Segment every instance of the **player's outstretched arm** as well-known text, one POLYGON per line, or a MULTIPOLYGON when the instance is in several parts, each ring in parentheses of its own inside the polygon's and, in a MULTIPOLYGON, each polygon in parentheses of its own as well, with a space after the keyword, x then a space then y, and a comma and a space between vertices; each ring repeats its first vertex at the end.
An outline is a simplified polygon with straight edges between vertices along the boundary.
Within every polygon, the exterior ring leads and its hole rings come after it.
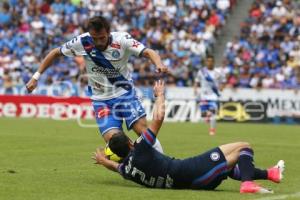
POLYGON ((91 158, 97 162, 95 164, 103 165, 103 166, 112 171, 117 172, 118 170, 119 163, 118 165, 118 163, 111 160, 107 159, 104 153, 103 149, 99 149, 99 147, 94 154, 95 155, 91 158))
POLYGON ((52 63, 55 60, 62 55, 60 51, 60 48, 56 48, 52 50, 51 50, 44 59, 39 67, 37 71, 26 85, 26 87, 29 93, 30 93, 37 87, 37 83, 40 76, 52 63))
POLYGON ((149 58, 156 67, 157 72, 162 73, 160 72, 165 73, 169 72, 168 71, 168 68, 163 64, 160 57, 154 50, 148 48, 144 50, 143 55, 144 57, 149 58))
POLYGON ((161 127, 164 120, 165 112, 165 97, 164 92, 165 88, 164 81, 160 80, 158 81, 156 81, 153 90, 154 88, 154 94, 156 98, 154 106, 153 117, 151 124, 149 126, 150 130, 156 135, 157 135, 161 127))

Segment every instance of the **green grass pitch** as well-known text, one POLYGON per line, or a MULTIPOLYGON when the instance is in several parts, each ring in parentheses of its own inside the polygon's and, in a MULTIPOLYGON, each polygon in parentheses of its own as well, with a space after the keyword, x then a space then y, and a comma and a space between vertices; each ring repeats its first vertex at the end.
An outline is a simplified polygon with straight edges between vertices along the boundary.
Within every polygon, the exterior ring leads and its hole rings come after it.
MULTIPOLYGON (((274 189, 275 195, 239 195, 239 182, 231 180, 226 181, 214 191, 168 190, 148 189, 127 181, 117 174, 109 171, 102 167, 96 166, 90 158, 96 147, 104 144, 102 139, 98 134, 97 128, 80 128, 75 121, 63 121, 28 119, 18 119, 0 118, 0 200, 47 200, 70 200, 95 199, 102 200, 119 199, 123 200, 142 199, 189 199, 212 199, 216 200, 225 199, 300 199, 300 126, 277 125, 222 123, 218 123, 217 135, 212 137, 207 134, 207 126, 203 124, 181 123, 166 123, 160 131, 159 138, 164 148, 165 153, 175 157, 182 158, 198 154, 213 147, 226 143, 237 141, 247 141, 251 143, 255 151, 255 159, 257 167, 268 167, 274 164, 280 159, 284 159, 286 163, 285 178, 281 184, 275 184, 265 181, 259 181, 265 186, 274 189)), ((135 137, 134 133, 130 132, 130 136, 135 137)))

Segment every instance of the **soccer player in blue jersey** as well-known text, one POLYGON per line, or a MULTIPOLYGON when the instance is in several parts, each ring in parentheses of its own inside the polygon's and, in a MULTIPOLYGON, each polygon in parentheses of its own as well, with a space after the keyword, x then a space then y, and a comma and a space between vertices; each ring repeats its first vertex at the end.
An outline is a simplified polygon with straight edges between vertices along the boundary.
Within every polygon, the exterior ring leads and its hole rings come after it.
MULTIPOLYGON (((74 57, 77 56, 83 56, 85 60, 90 92, 94 108, 96 119, 100 132, 107 143, 113 135, 121 130, 124 118, 128 129, 132 129, 138 134, 145 131, 147 127, 145 110, 136 94, 134 87, 130 69, 127 64, 128 60, 131 55, 145 57, 151 60, 159 73, 165 73, 169 70, 163 64, 159 55, 154 50, 147 48, 142 44, 131 37, 131 35, 125 32, 111 32, 109 23, 103 16, 97 16, 90 19, 88 23, 88 32, 81 34, 70 41, 57 48, 52 49, 42 62, 38 70, 33 76, 26 86, 30 93, 37 87, 37 82, 41 74, 57 59, 62 56, 74 57)), ((156 147, 162 151, 161 144, 157 142, 156 147)))
POLYGON ((144 186, 154 188, 194 189, 198 189, 211 190, 216 188, 221 182, 229 177, 242 182, 240 188, 240 193, 272 193, 272 191, 262 187, 255 183, 254 180, 261 179, 269 180, 278 183, 281 181, 284 167, 284 161, 279 161, 277 165, 266 170, 262 170, 255 167, 253 163, 253 151, 249 144, 245 142, 240 142, 222 145, 199 155, 182 160, 173 158, 162 154, 153 148, 158 133, 162 125, 165 113, 164 94, 164 83, 160 81, 155 83, 154 89, 156 97, 152 123, 149 126, 134 143, 121 131, 112 136, 108 144, 111 150, 119 156, 124 158, 120 164, 107 159, 102 150, 98 149, 93 158, 99 164, 113 171, 118 172, 126 179, 130 180, 144 186))

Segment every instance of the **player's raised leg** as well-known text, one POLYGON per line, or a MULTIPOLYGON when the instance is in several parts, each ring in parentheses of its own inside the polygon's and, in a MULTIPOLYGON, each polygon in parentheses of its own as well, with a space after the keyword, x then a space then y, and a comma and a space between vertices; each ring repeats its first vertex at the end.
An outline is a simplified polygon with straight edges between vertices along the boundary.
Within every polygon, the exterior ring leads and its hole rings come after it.
POLYGON ((219 147, 223 153, 227 161, 228 166, 230 170, 229 176, 237 180, 241 180, 241 184, 240 191, 242 193, 273 193, 273 191, 260 186, 253 181, 259 179, 269 179, 269 175, 268 170, 262 170, 255 168, 254 163, 253 165, 254 160, 253 159, 254 153, 249 143, 243 142, 238 142, 236 143, 227 144, 219 147))

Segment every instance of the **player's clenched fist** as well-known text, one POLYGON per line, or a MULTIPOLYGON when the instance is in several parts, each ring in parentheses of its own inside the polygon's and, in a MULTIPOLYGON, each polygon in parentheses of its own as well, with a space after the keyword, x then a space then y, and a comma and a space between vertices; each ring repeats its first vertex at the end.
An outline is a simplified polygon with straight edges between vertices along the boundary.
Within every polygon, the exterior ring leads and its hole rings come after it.
POLYGON ((31 78, 31 79, 26 85, 27 90, 30 94, 37 86, 37 80, 33 78, 31 78))
POLYGON ((41 73, 37 71, 37 73, 36 71, 30 80, 26 85, 27 90, 30 94, 37 86, 37 84, 39 77, 40 79, 41 73))

